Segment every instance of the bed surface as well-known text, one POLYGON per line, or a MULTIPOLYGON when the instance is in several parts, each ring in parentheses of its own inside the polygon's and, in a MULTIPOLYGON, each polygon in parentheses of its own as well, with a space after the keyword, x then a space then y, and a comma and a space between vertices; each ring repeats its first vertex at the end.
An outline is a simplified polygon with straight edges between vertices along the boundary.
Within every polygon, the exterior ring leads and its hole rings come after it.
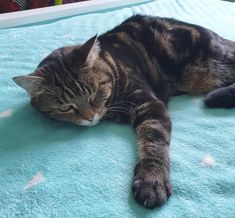
POLYGON ((45 118, 31 107, 26 92, 15 85, 11 78, 18 75, 22 75, 33 71, 41 59, 53 50, 59 47, 82 42, 97 33, 101 34, 118 24, 130 16, 137 13, 170 17, 197 24, 212 29, 227 39, 235 40, 235 4, 216 0, 156 0, 148 3, 122 8, 81 15, 65 19, 17 28, 4 29, 0 30, 0 173, 0 217, 96 217, 113 218, 152 217, 177 218, 186 217, 227 218, 234 217, 235 209, 235 109, 206 109, 203 104, 202 96, 182 96, 173 98, 170 102, 169 109, 173 124, 173 132, 170 150, 171 162, 171 176, 174 190, 174 194, 166 204, 160 209, 150 210, 143 208, 134 202, 131 190, 133 171, 137 158, 137 146, 134 132, 130 126, 103 122, 93 128, 81 127, 49 120, 45 118), (201 162, 208 154, 213 166, 207 166, 201 162))

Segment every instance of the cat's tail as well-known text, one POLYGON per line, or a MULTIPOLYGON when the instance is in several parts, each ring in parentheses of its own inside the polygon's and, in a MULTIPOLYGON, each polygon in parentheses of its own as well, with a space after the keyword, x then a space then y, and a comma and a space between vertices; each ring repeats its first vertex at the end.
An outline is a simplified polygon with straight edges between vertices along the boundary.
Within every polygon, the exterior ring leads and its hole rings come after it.
POLYGON ((207 95, 205 98, 205 103, 208 107, 217 108, 235 108, 235 83, 231 85, 226 87, 222 87, 214 90, 207 94, 207 95))
POLYGON ((216 45, 220 45, 213 51, 219 51, 220 55, 216 57, 216 61, 214 67, 215 72, 217 72, 217 77, 221 82, 221 86, 214 90, 208 93, 206 97, 205 98, 205 103, 208 107, 217 108, 234 108, 235 106, 235 42, 230 40, 225 39, 221 37, 218 38, 219 43, 216 45))

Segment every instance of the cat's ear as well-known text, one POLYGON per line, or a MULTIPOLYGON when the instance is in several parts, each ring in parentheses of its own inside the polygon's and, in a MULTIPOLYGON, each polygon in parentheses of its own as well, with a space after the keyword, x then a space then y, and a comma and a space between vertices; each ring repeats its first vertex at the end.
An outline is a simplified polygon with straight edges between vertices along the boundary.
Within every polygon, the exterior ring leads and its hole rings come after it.
POLYGON ((25 75, 23 76, 18 76, 13 78, 14 82, 21 87, 27 91, 31 97, 35 97, 39 95, 43 92, 43 88, 42 84, 44 81, 44 79, 40 77, 36 76, 33 76, 25 75))
POLYGON ((97 35, 95 35, 95 36, 91 38, 81 46, 77 48, 74 48, 73 52, 72 50, 72 59, 75 63, 79 63, 83 65, 92 66, 99 55, 100 47, 99 48, 99 43, 97 39, 97 35))

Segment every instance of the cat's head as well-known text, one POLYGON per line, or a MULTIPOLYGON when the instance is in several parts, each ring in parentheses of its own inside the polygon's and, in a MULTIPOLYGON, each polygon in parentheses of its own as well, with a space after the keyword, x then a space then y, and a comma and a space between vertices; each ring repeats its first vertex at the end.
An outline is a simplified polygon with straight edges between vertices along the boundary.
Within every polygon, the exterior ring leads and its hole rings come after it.
POLYGON ((107 110, 106 108, 106 104, 111 94, 111 84, 103 71, 105 71, 105 65, 99 57, 100 50, 98 41, 96 36, 89 40, 84 44, 80 46, 70 46, 61 48, 54 51, 41 62, 33 73, 27 75, 15 77, 13 79, 17 84, 28 92, 31 98, 31 103, 35 108, 49 117, 58 120, 71 122, 80 125, 85 125, 90 126, 94 125, 103 117, 107 110))

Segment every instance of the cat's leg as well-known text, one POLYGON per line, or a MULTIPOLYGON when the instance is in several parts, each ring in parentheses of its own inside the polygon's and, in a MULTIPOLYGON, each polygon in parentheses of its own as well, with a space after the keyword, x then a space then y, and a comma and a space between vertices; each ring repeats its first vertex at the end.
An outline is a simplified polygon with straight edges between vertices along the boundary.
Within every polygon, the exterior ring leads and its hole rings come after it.
POLYGON ((171 124, 166 107, 162 101, 154 96, 151 92, 138 90, 131 94, 132 102, 136 104, 132 116, 132 122, 137 134, 139 149, 139 159, 134 171, 133 192, 136 201, 148 208, 153 208, 161 206, 165 203, 172 192, 170 181, 170 171, 169 148, 171 133, 171 124))
POLYGON ((217 108, 234 108, 235 106, 235 83, 231 85, 230 86, 218 88, 210 92, 209 92, 205 98, 205 103, 208 107, 217 108))

